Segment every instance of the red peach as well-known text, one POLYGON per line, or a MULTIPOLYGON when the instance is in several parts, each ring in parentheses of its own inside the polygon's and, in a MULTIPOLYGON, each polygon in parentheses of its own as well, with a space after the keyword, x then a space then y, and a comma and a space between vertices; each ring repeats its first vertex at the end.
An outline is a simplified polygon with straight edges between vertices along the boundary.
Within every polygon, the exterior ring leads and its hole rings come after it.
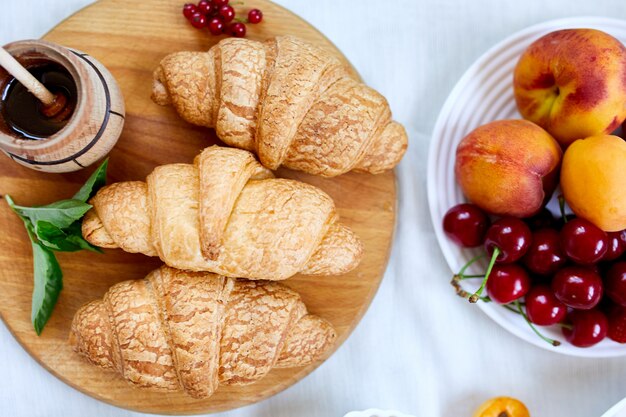
POLYGON ((563 145, 567 146, 575 140, 601 134, 611 134, 626 118, 626 49, 619 40, 602 31, 590 29, 570 29, 551 32, 532 43, 520 57, 514 72, 514 91, 518 109, 522 116, 544 128, 563 145))
POLYGON ((529 217, 537 213, 552 194, 557 184, 562 151, 555 139, 543 129, 531 122, 523 120, 500 120, 479 127, 466 136, 459 144, 456 154, 455 171, 457 180, 467 198, 484 210, 492 214, 520 217, 529 217))

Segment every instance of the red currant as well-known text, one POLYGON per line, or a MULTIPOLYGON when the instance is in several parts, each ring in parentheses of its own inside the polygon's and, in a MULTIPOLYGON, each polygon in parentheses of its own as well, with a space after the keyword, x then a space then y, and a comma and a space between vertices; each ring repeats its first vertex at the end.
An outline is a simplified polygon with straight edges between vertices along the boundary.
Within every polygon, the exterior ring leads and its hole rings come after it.
POLYGON ((590 347, 600 342, 606 337, 608 330, 608 320, 604 313, 596 309, 590 310, 578 310, 571 312, 568 316, 568 321, 571 325, 571 329, 563 326, 562 331, 566 339, 573 345, 579 347, 590 347))
POLYGON ((593 264, 601 260, 607 251, 608 245, 608 238, 606 233, 585 219, 579 218, 575 218, 564 225, 561 231, 561 244, 567 256, 573 261, 579 264, 586 265, 593 264))
POLYGON ((523 259, 525 266, 532 272, 541 275, 551 275, 557 272, 566 262, 566 257, 560 245, 559 232, 554 229, 540 229, 532 233, 532 241, 526 254, 523 259))
POLYGON ((260 23, 261 22, 263 17, 263 13, 258 9, 253 9, 249 11, 248 15, 248 19, 249 23, 254 24, 260 23))
POLYGON ((198 11, 206 16, 207 16, 213 12, 214 8, 212 2, 206 0, 202 0, 198 3, 197 7, 198 11))
POLYGON ((487 284, 487 291, 490 299, 499 304, 508 304, 523 297, 528 291, 530 287, 530 279, 526 271, 518 265, 514 264, 507 264, 505 265, 495 265, 491 272, 487 284))
POLYGON ((183 14, 185 18, 189 19, 193 16, 192 15, 198 12, 197 6, 191 3, 186 3, 183 8, 183 14))
POLYGON ((626 307, 626 262, 621 261, 613 264, 606 275, 605 279, 606 293, 611 300, 620 305, 626 307))
POLYGON ((245 24, 240 22, 235 22, 237 23, 233 23, 230 27, 230 31, 233 37, 245 37, 246 33, 246 26, 245 24))
POLYGON ((564 268, 557 272, 552 281, 552 289, 557 299, 566 305, 576 309, 587 310, 596 306, 602 298, 603 290, 603 286, 601 278, 599 274, 591 268, 576 266, 572 266, 564 268))
POLYGON ((608 247, 606 252, 603 258, 604 261, 609 261, 614 260, 620 257, 626 250, 626 230, 616 232, 607 232, 608 242, 608 247))
POLYGON ((525 297, 526 307, 526 312, 529 319, 532 323, 543 326, 553 325, 563 320, 567 313, 567 307, 557 299, 551 289, 544 285, 538 285, 530 289, 525 297))
POLYGON ((213 5, 218 8, 222 7, 223 6, 228 4, 229 2, 229 0, 212 0, 213 5))
POLYGON ((224 22, 219 18, 215 17, 210 20, 208 24, 208 28, 211 34, 217 36, 222 34, 223 32, 224 26, 224 22))
POLYGON ((196 28, 202 28, 206 26, 207 19, 206 19, 205 15, 202 14, 198 12, 195 12, 190 19, 191 24, 196 28))
POLYGON ((499 252, 495 262, 502 263, 511 263, 516 261, 522 257, 527 251, 530 245, 531 239, 531 232, 527 225, 522 221, 513 217, 503 217, 492 224, 487 231, 485 242, 485 248, 489 255, 493 255, 495 249, 497 248, 499 252))
POLYGON ((457 205, 449 209, 443 220, 443 228, 448 237, 458 245, 465 247, 475 247, 483 244, 486 232, 489 225, 489 220, 486 214, 476 205, 466 203, 457 205))
POLYGON ((228 5, 225 5, 219 8, 219 14, 222 18, 225 23, 231 22, 234 19, 235 15, 235 11, 232 6, 228 5))

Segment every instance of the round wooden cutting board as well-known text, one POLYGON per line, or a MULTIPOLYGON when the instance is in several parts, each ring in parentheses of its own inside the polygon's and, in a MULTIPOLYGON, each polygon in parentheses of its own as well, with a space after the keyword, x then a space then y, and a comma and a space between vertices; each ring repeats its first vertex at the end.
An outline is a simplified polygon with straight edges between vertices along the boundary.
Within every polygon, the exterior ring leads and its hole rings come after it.
MULTIPOLYGON (((205 400, 195 400, 182 393, 152 392, 133 388, 112 372, 93 367, 73 353, 66 342, 73 315, 82 304, 102 296, 111 285, 122 280, 139 279, 161 264, 158 259, 111 250, 102 255, 87 252, 57 254, 64 273, 64 287, 55 310, 41 336, 36 335, 30 321, 32 282, 32 257, 30 244, 22 223, 2 199, 0 208, 0 315, 15 337, 34 358, 56 376, 80 391, 116 406, 144 412, 168 414, 193 414, 222 411, 257 402, 290 386, 315 369, 321 362, 302 368, 276 369, 258 383, 244 387, 221 386, 214 396, 205 400)), ((108 181, 141 180, 157 165, 178 162, 191 162, 202 148, 218 142, 212 131, 184 123, 170 107, 160 107, 150 100, 152 71, 166 54, 181 50, 206 50, 222 38, 193 28, 181 15, 183 0, 157 0, 133 2, 117 0, 102 0, 80 11, 63 22, 43 38, 50 41, 81 50, 101 61, 117 79, 125 98, 127 113, 123 134, 110 156, 108 181)), ((395 224, 396 196, 395 178, 392 172, 376 176, 350 173, 334 179, 323 179, 281 169, 277 175, 301 180, 318 186, 334 198, 343 222, 352 227, 365 243, 365 257, 357 270, 342 276, 314 277, 297 276, 283 282, 300 292, 310 311, 330 321, 337 329, 339 346, 360 321, 376 292, 387 264, 395 224)), ((27 169, 0 154, 0 195, 10 194, 20 205, 37 205, 71 197, 95 167, 74 174, 46 174, 27 169)), ((339 58, 345 59, 329 40, 299 17, 268 1, 246 0, 245 6, 235 6, 239 11, 257 7, 264 12, 264 21, 258 25, 249 25, 248 38, 262 40, 277 35, 294 34, 334 52, 339 58)))

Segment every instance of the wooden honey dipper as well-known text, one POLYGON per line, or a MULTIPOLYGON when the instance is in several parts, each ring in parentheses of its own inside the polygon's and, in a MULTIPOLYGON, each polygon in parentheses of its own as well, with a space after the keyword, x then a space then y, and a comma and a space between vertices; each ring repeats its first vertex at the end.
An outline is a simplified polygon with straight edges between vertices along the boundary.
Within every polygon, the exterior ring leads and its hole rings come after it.
POLYGON ((68 104, 68 99, 64 94, 60 93, 55 94, 51 92, 9 53, 4 48, 0 48, 0 65, 9 73, 23 85, 27 88, 29 92, 39 99, 43 105, 40 109, 41 113, 46 117, 60 121, 66 120, 72 113, 73 109, 68 104))

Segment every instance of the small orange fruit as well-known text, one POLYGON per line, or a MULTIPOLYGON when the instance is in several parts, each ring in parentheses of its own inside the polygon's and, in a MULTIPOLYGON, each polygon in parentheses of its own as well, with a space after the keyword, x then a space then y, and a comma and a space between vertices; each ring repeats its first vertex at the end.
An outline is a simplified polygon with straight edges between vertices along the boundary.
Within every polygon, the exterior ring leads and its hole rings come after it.
POLYGON ((478 408, 473 417, 530 417, 529 411, 521 401, 510 397, 497 397, 489 400, 484 403, 478 408))

